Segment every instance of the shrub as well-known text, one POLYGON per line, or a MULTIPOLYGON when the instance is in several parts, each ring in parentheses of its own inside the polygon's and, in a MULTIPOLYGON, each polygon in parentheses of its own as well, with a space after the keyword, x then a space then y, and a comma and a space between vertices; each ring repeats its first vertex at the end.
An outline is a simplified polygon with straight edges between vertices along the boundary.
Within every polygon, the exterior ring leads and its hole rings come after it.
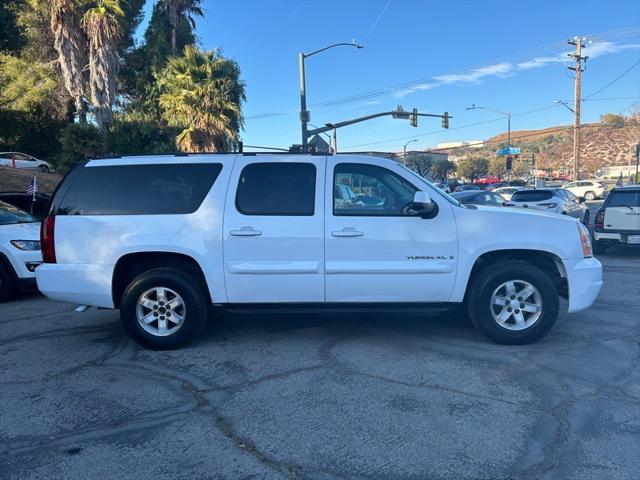
POLYGON ((179 129, 170 127, 159 127, 156 122, 151 121, 133 120, 116 120, 111 127, 108 136, 108 151, 115 155, 150 154, 163 154, 176 152, 175 138, 179 132, 179 129))
POLYGON ((104 140, 97 127, 89 124, 70 124, 61 131, 60 138, 61 149, 54 161, 57 171, 66 172, 76 163, 104 155, 106 150, 104 140))

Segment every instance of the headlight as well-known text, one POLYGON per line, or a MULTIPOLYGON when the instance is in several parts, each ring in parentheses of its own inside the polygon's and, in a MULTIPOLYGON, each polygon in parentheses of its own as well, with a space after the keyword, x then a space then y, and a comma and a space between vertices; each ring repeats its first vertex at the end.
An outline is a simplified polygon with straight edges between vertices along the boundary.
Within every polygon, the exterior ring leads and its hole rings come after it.
POLYGON ((40 242, 38 241, 26 240, 11 240, 10 243, 15 247, 21 250, 40 250, 40 242))
POLYGON ((579 222, 577 223, 581 241, 583 252, 585 258, 592 257, 592 249, 591 240, 590 236, 589 231, 582 223, 579 222))

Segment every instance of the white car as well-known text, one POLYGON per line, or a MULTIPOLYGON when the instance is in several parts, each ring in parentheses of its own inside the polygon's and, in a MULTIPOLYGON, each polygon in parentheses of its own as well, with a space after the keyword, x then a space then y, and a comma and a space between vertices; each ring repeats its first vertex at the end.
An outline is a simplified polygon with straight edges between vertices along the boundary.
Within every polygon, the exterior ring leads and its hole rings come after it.
POLYGON ((13 167, 15 162, 15 168, 37 169, 44 173, 53 172, 55 171, 54 167, 48 162, 20 152, 0 152, 0 166, 13 167))
POLYGON ((561 188, 545 188, 543 189, 523 189, 519 190, 513 194, 507 205, 510 206, 541 211, 556 213, 573 217, 581 221, 585 226, 589 226, 590 214, 589 209, 576 198, 572 193, 561 188))
POLYGON ((593 234, 595 253, 604 253, 610 247, 616 245, 640 246, 640 184, 614 188, 607 196, 602 206, 595 215, 593 234))
POLYGON ((492 190, 493 192, 498 194, 502 196, 505 200, 509 201, 512 197, 514 193, 518 191, 523 189, 525 187, 511 186, 505 186, 507 187, 502 187, 492 190))
POLYGON ((599 182, 587 180, 578 181, 569 183, 563 186, 563 188, 571 192, 581 200, 585 200, 590 201, 601 198, 604 198, 606 191, 606 186, 599 182))
POLYGON ((44 263, 35 270, 39 289, 51 299, 119 310, 123 326, 132 338, 143 346, 156 349, 177 348, 197 336, 212 310, 231 306, 256 309, 271 305, 288 305, 345 309, 364 306, 444 308, 464 305, 477 328, 494 341, 509 344, 531 343, 545 335, 554 324, 559 312, 559 297, 567 297, 569 313, 590 307, 602 286, 602 265, 592 256, 589 231, 575 218, 520 209, 462 205, 408 168, 389 159, 354 155, 238 154, 214 155, 190 154, 186 156, 154 156, 93 160, 72 170, 62 182, 52 200, 51 213, 43 220, 41 236, 44 263))
POLYGON ((35 288, 35 269, 41 262, 40 243, 39 239, 40 231, 40 224, 28 214, 7 203, 0 201, 0 302, 4 302, 10 299, 20 291, 35 288))

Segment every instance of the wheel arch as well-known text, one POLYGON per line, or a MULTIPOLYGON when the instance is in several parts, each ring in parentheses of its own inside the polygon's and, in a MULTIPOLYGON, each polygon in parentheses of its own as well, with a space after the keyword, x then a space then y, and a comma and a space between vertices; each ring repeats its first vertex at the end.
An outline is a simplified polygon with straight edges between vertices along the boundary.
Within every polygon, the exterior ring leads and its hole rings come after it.
POLYGON ((180 253, 163 251, 154 251, 150 252, 135 252, 126 254, 120 257, 115 264, 112 276, 112 299, 115 308, 119 308, 121 299, 125 289, 132 279, 143 272, 151 269, 164 267, 169 268, 175 268, 187 271, 201 282, 205 290, 210 301, 212 301, 205 275, 201 266, 197 260, 188 255, 180 253))
POLYGON ((568 287, 567 273, 562 259, 555 253, 543 250, 525 249, 499 249, 485 252, 477 257, 471 269, 467 282, 465 290, 465 301, 466 301, 469 289, 472 285, 479 272, 488 265, 492 265, 498 262, 521 262, 528 263, 537 267, 549 275, 556 286, 561 297, 568 299, 569 292, 568 287))

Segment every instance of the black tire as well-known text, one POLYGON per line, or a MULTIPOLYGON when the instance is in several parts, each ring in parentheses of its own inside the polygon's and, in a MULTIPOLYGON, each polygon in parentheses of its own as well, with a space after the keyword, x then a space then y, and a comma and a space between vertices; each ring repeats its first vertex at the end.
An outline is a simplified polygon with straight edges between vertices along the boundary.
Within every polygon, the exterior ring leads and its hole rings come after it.
POLYGON ((207 321, 210 309, 210 301, 206 288, 199 280, 183 270, 167 268, 159 268, 146 271, 133 279, 124 291, 120 304, 121 321, 125 330, 132 339, 143 347, 156 350, 166 350, 178 348, 185 345, 201 332, 207 321), (160 336, 152 334, 144 330, 137 319, 137 310, 138 300, 145 292, 158 287, 162 287, 170 289, 179 294, 184 302, 185 309, 183 324, 173 333, 166 336, 160 336))
POLYGON ((585 193, 584 198, 585 201, 592 201, 596 199, 596 196, 594 192, 590 191, 589 191, 585 193))
POLYGON ((50 171, 49 167, 48 167, 45 165, 40 165, 39 170, 43 173, 49 173, 50 171))
POLYGON ((17 291, 14 279, 11 273, 3 263, 1 258, 0 260, 0 303, 5 302, 15 297, 17 291))
POLYGON ((557 289, 549 275, 530 263, 514 261, 495 264, 486 267, 477 274, 470 288, 466 302, 468 311, 474 326, 493 341, 501 344, 516 345, 533 343, 543 337, 553 326, 556 322, 559 310, 559 295, 557 289), (494 292, 500 285, 513 280, 518 280, 527 282, 536 288, 540 294, 542 311, 538 319, 528 327, 521 330, 510 330, 500 325, 493 317, 491 303, 491 298, 494 292))
POLYGON ((584 215, 582 222, 584 225, 588 227, 589 226, 590 214, 589 210, 587 210, 584 215))

